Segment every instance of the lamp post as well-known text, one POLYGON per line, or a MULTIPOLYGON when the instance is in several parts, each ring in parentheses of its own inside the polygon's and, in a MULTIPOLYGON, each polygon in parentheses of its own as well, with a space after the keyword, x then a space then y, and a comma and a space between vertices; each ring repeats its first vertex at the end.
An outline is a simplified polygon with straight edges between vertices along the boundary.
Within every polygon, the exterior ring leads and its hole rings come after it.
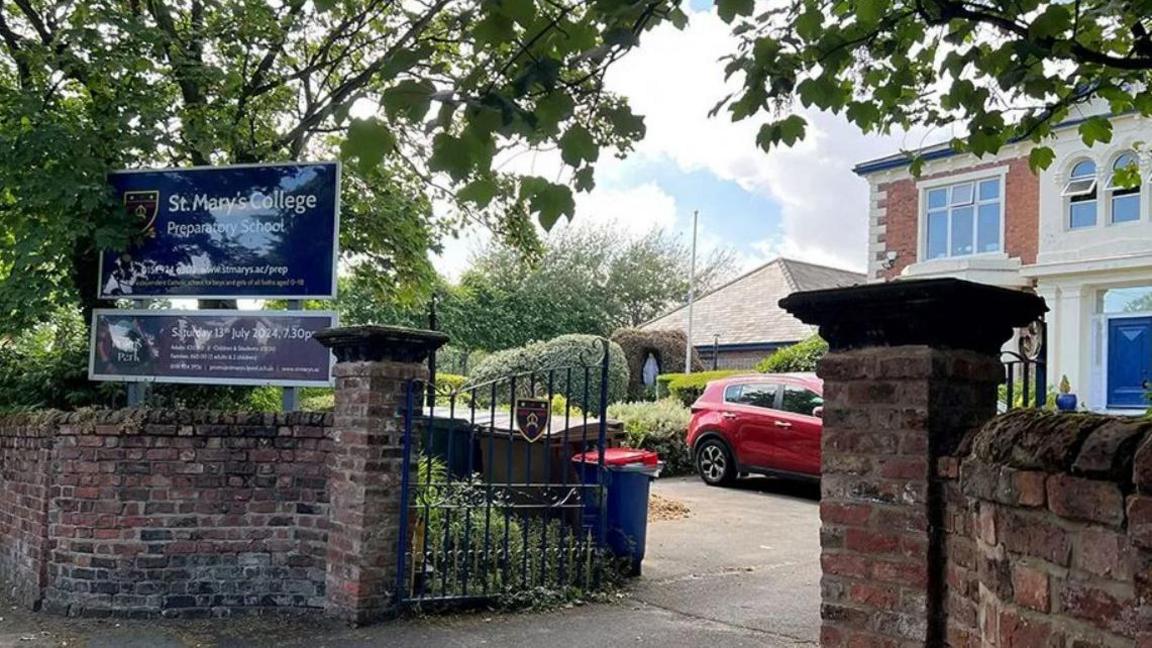
POLYGON ((718 358, 719 334, 714 334, 714 338, 712 358, 712 370, 714 371, 718 370, 718 358))
POLYGON ((693 322, 695 291, 696 257, 697 251, 698 216, 698 209, 693 214, 693 222, 690 271, 690 282, 688 294, 687 313, 687 337, 685 353, 685 373, 692 373, 693 327, 693 322))

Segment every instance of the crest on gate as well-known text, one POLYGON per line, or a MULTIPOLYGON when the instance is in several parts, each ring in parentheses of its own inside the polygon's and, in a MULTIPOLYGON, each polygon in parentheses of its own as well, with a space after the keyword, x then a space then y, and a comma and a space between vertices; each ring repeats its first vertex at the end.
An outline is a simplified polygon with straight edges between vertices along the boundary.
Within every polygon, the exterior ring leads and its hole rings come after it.
POLYGON ((515 419, 518 430, 525 440, 531 443, 539 439, 548 427, 550 415, 550 405, 549 400, 529 398, 516 399, 515 419))
POLYGON ((160 201, 160 191, 125 191, 123 198, 125 207, 129 214, 138 218, 141 225, 141 230, 151 236, 155 236, 154 229, 155 221, 158 213, 160 201))

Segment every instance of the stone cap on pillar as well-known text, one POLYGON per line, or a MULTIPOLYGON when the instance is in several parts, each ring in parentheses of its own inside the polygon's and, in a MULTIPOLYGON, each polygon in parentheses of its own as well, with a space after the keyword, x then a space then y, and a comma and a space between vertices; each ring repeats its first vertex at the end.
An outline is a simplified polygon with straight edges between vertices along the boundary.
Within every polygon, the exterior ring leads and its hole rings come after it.
POLYGON ((313 337, 323 345, 331 349, 336 356, 337 362, 371 362, 388 361, 412 363, 422 363, 434 352, 449 341, 449 337, 441 332, 393 326, 365 325, 324 329, 316 332, 313 337))
POLYGON ((951 278, 906 280, 795 293, 778 301, 781 307, 805 323, 818 326, 820 334, 833 350, 910 345, 969 350, 996 355, 1017 328, 1026 326, 1040 318, 1048 309, 1043 299, 1034 294, 951 278))

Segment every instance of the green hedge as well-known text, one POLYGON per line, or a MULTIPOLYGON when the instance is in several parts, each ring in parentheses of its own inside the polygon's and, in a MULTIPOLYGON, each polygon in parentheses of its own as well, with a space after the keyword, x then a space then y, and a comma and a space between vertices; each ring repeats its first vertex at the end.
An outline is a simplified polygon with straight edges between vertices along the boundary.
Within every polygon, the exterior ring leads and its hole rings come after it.
POLYGON ((657 452, 665 463, 664 474, 670 476, 688 474, 694 470, 690 451, 686 444, 687 431, 691 416, 690 410, 671 398, 652 402, 617 403, 608 408, 608 418, 619 421, 624 425, 627 435, 627 444, 631 447, 648 449, 657 452))
MULTIPOLYGON (((536 395, 545 395, 548 385, 549 371, 555 369, 552 386, 555 393, 564 395, 574 406, 592 412, 599 411, 600 385, 600 356, 602 339, 591 335, 572 334, 491 354, 478 364, 469 375, 469 385, 495 383, 499 402, 510 401, 510 376, 535 372, 536 380, 536 395), (585 372, 582 367, 589 365, 587 391, 587 402, 585 398, 585 372), (567 367, 575 367, 571 373, 571 382, 568 381, 567 367)), ((623 351, 618 344, 609 342, 609 355, 608 404, 624 400, 626 396, 629 373, 623 351)), ((531 381, 526 375, 517 379, 517 395, 529 395, 531 381)), ((491 396, 490 386, 477 391, 476 398, 478 403, 487 403, 491 396)))
POLYGON ((828 352, 828 344, 818 335, 814 335, 798 343, 779 349, 759 363, 756 368, 761 373, 811 372, 816 370, 817 362, 828 352))
POLYGON ((721 370, 717 371, 700 372, 689 374, 666 374, 659 377, 657 382, 661 393, 680 402, 686 407, 691 406, 700 396, 709 382, 723 378, 749 372, 743 372, 735 370, 721 370))

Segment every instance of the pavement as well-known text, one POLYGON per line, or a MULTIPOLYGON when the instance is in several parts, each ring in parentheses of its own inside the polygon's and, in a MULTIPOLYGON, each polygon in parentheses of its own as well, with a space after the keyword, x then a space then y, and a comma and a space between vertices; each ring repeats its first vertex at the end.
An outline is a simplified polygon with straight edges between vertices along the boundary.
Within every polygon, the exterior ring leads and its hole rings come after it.
POLYGON ((687 518, 650 522, 644 573, 610 602, 574 606, 543 613, 497 614, 484 612, 412 618, 355 630, 317 615, 230 618, 219 620, 157 620, 66 619, 28 612, 9 605, 0 608, 0 648, 358 648, 499 647, 503 648, 657 646, 661 648, 684 648, 705 645, 738 648, 757 646, 816 646, 819 632, 819 539, 818 490, 816 486, 753 477, 726 489, 707 487, 695 478, 658 479, 653 488, 656 493, 689 506, 687 518))

